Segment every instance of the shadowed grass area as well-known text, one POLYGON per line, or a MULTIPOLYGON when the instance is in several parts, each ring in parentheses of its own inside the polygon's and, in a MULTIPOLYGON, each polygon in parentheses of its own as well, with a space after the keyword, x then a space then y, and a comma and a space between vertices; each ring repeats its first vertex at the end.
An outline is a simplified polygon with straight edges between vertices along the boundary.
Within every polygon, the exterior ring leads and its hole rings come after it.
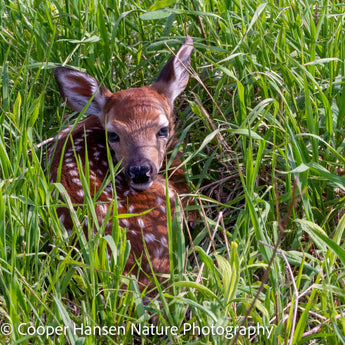
POLYGON ((77 1, 3 0, 0 5, 0 286, 0 344, 230 344, 241 329, 237 344, 345 344, 345 275, 344 233, 345 173, 344 89, 345 75, 344 4, 339 1, 229 1, 225 0, 165 1, 77 1), (61 204, 57 194, 63 195, 63 202, 73 208, 61 184, 48 184, 47 145, 38 145, 75 121, 80 116, 61 106, 61 100, 53 78, 53 68, 62 64, 83 69, 113 91, 150 84, 187 34, 193 37, 195 49, 192 57, 193 75, 185 92, 176 102, 177 136, 184 151, 183 164, 195 205, 191 205, 200 215, 196 228, 191 234, 182 232, 182 208, 169 223, 171 257, 175 271, 169 279, 169 289, 158 285, 160 298, 147 305, 134 278, 121 276, 129 248, 124 233, 114 221, 113 236, 104 236, 104 224, 96 225, 97 234, 89 241, 81 230, 81 223, 95 211, 93 198, 86 198, 85 208, 75 211, 73 219, 75 224, 70 237, 59 221, 56 210, 61 204), (157 330, 137 335, 132 327, 150 327, 149 317, 157 319, 157 330), (81 331, 73 327, 106 326, 108 331, 81 331), (8 336, 2 325, 10 323, 15 331, 8 336), (257 333, 248 335, 249 327, 265 326, 257 333), (35 334, 29 326, 41 327, 43 334, 35 334), (112 260, 108 263, 106 247, 111 247, 112 260), (108 333, 111 326, 117 327, 115 334, 108 333), (50 326, 55 334, 46 335, 50 326))

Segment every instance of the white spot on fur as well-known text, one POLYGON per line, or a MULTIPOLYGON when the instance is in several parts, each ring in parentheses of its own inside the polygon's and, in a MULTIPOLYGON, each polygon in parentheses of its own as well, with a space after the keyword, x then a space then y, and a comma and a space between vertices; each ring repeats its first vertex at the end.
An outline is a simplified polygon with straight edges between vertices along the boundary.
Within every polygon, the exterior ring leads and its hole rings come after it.
POLYGON ((81 197, 84 197, 84 193, 83 189, 81 189, 77 191, 77 195, 81 197))
POLYGON ((65 158, 65 163, 70 163, 74 160, 71 158, 67 158, 66 160, 65 158))
POLYGON ((89 165, 92 169, 93 167, 93 161, 89 161, 89 165))
POLYGON ((168 244, 167 238, 165 237, 161 237, 161 243, 163 246, 167 246, 168 244))
POLYGON ((130 191, 128 190, 124 192, 123 195, 127 197, 129 195, 130 191))
POLYGON ((156 238, 155 235, 154 235, 150 233, 146 234, 144 236, 145 241, 148 243, 155 241, 156 238))
POLYGON ((97 173, 100 175, 104 175, 103 170, 99 169, 97 169, 97 173))
MULTIPOLYGON (((170 188, 168 188, 168 191, 169 199, 174 199, 175 195, 173 190, 170 188)), ((164 191, 165 195, 166 193, 166 186, 162 184, 164 191)))
POLYGON ((160 210, 164 213, 166 213, 166 208, 164 206, 160 206, 160 210))
POLYGON ((107 213, 108 207, 106 204, 100 204, 98 205, 97 205, 100 212, 104 215, 107 213))
POLYGON ((72 182, 79 186, 82 186, 82 184, 79 178, 74 178, 73 177, 72 182))
POLYGON ((103 167, 104 166, 108 166, 108 162, 104 160, 102 162, 103 167))
POLYGON ((170 188, 168 188, 168 192, 169 196, 170 199, 174 199, 175 198, 175 194, 173 190, 170 188))
POLYGON ((79 174, 77 170, 70 170, 69 173, 70 176, 78 176, 79 174))
POLYGON ((75 142, 75 144, 79 144, 85 141, 83 140, 85 139, 78 138, 80 139, 75 140, 74 144, 75 142))
POLYGON ((64 223, 65 217, 65 215, 63 214, 59 217, 59 221, 62 223, 64 223))
POLYGON ((123 219, 122 218, 121 223, 123 227, 128 227, 129 225, 129 223, 127 219, 123 219))
POLYGON ((70 151, 66 153, 65 156, 66 157, 70 157, 74 154, 72 153, 74 152, 70 151))
POLYGON ((164 251, 164 247, 162 246, 159 247, 154 250, 154 251, 153 255, 158 258, 160 258, 162 255, 164 251))
POLYGON ((96 159, 98 159, 100 155, 100 151, 95 151, 94 150, 93 155, 96 159))
POLYGON ((110 198, 112 195, 105 190, 102 192, 102 195, 108 198, 110 198))
POLYGON ((129 205, 128 211, 129 213, 133 213, 134 209, 134 207, 132 204, 130 207, 129 205))
POLYGON ((156 198, 156 200, 159 206, 160 205, 163 203, 162 197, 161 199, 158 195, 156 198))
POLYGON ((132 230, 131 229, 131 233, 136 236, 137 235, 136 231, 132 230))
POLYGON ((82 146, 77 145, 76 147, 75 145, 75 151, 78 151, 82 149, 82 146))
POLYGON ((71 168, 72 168, 76 166, 75 163, 68 163, 67 165, 66 163, 66 167, 71 168))
POLYGON ((145 224, 144 226, 144 221, 140 218, 139 217, 137 221, 140 228, 144 228, 145 224))

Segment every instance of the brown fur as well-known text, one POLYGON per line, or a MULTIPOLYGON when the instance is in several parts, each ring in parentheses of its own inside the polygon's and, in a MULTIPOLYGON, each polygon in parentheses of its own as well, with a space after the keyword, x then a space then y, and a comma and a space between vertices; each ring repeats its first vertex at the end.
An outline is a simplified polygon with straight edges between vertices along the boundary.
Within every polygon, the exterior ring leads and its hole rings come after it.
MULTIPOLYGON (((139 276, 139 280, 143 289, 150 282, 146 275, 151 276, 148 260, 143 252, 143 238, 146 242, 154 272, 158 274, 170 274, 167 227, 165 180, 162 176, 158 176, 151 187, 144 191, 136 191, 125 184, 123 178, 117 177, 116 190, 119 214, 134 213, 142 213, 151 209, 150 212, 140 217, 130 217, 119 221, 120 226, 127 229, 127 238, 131 244, 131 254, 125 268, 125 273, 129 272, 135 264, 135 259, 142 257, 141 265, 142 271, 139 276), (140 229, 138 218, 143 221, 144 227, 140 229), (154 237, 147 237, 148 233, 154 237), (134 206, 133 210, 130 206, 134 206)), ((85 164, 84 141, 86 134, 86 145, 88 149, 88 158, 93 164, 89 166, 90 178, 89 185, 91 197, 95 196, 102 184, 105 177, 109 175, 109 169, 106 148, 105 133, 97 116, 91 116, 78 124, 72 133, 72 141, 69 137, 70 131, 61 133, 54 147, 55 151, 52 162, 50 178, 51 182, 57 181, 57 173, 63 148, 67 139, 62 166, 60 180, 68 192, 72 202, 77 205, 81 205, 85 202, 82 193, 82 187, 74 182, 74 179, 80 179, 79 174, 73 173, 78 171, 74 153, 81 159, 84 173, 85 173, 85 164), (83 139, 82 143, 75 144, 78 139, 83 139), (92 132, 86 133, 86 130, 92 128, 92 132), (104 148, 98 148, 98 145, 104 145, 104 148), (83 145, 83 150, 77 149, 83 145), (72 151, 73 155, 66 157, 72 151), (101 152, 95 156, 94 152, 101 152), (74 167, 68 166, 73 163, 74 167)), ((109 188, 101 193, 96 201, 97 220, 99 224, 103 223, 110 204, 114 197, 113 190, 109 188)), ((186 193, 188 189, 183 180, 184 176, 183 169, 179 168, 171 179, 179 182, 175 185, 169 181, 172 215, 174 212, 174 192, 186 193)), ((71 230, 73 225, 68 208, 59 208, 58 215, 64 217, 63 222, 67 230, 71 230)), ((112 233, 112 222, 110 218, 107 224, 105 235, 112 233)), ((176 159, 173 166, 178 166, 180 160, 176 159)), ((136 273, 138 269, 133 269, 132 274, 136 273)), ((158 280, 163 281, 164 277, 158 280)))
MULTIPOLYGON (((89 164, 89 188, 92 199, 98 193, 104 181, 109 175, 109 164, 107 156, 107 146, 109 147, 114 163, 121 162, 122 171, 115 179, 116 194, 111 183, 99 194, 95 208, 99 225, 107 221, 105 235, 112 234, 113 219, 106 216, 116 196, 119 215, 124 214, 149 212, 140 216, 120 218, 119 225, 127 231, 127 238, 131 244, 131 251, 124 273, 139 274, 140 287, 144 288, 150 281, 151 271, 148 259, 143 249, 145 241, 154 272, 160 276, 170 274, 166 203, 167 193, 170 200, 172 215, 174 212, 175 192, 185 193, 189 190, 183 181, 184 173, 180 167, 170 179, 167 192, 165 178, 158 173, 163 165, 168 141, 172 136, 174 131, 172 111, 172 105, 175 98, 185 88, 189 77, 184 65, 189 65, 192 39, 188 38, 177 53, 177 59, 173 58, 162 71, 157 80, 152 86, 130 89, 112 93, 96 81, 93 77, 72 69, 60 67, 55 70, 55 75, 62 97, 74 110, 82 111, 93 97, 85 112, 93 115, 78 124, 73 131, 66 129, 60 133, 50 154, 52 158, 50 176, 50 182, 60 181, 65 188, 76 207, 83 205, 85 196, 78 170, 76 156, 80 159, 84 173, 86 169, 85 151, 86 147, 89 164), (150 166, 150 171, 133 177, 134 170, 145 166, 150 166), (106 141, 107 133, 116 133, 119 139, 106 141), (136 258, 141 260, 140 272, 135 268, 136 258), (162 128, 168 128, 168 135, 160 135, 162 128), (61 177, 57 176, 61 160, 61 177)), ((71 230, 73 225, 68 208, 60 208, 58 212, 61 220, 67 230, 71 230)), ((178 157, 174 162, 175 168, 180 162, 178 157)), ((166 278, 160 277, 160 282, 166 278)))

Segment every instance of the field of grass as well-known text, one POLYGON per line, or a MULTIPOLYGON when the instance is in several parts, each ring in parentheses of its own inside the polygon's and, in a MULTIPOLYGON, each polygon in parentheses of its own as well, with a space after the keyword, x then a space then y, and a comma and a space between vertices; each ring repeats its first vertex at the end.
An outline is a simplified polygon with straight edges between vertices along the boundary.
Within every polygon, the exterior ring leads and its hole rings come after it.
MULTIPOLYGON (((345 169, 345 5, 341 1, 247 0, 127 0, 88 1, 84 0, 1 0, 0 9, 0 344, 326 344, 345 344, 345 169), (170 289, 161 287, 158 300, 147 305, 133 280, 123 292, 121 269, 126 248, 124 233, 117 233, 113 240, 100 234, 89 241, 79 236, 79 246, 75 246, 58 220, 56 208, 61 204, 53 193, 60 186, 48 184, 47 145, 38 145, 76 120, 79 115, 60 106, 61 100, 53 76, 53 68, 62 64, 82 68, 112 90, 141 86, 151 83, 164 64, 188 34, 193 37, 195 48, 192 57, 193 75, 185 92, 177 101, 177 135, 183 139, 184 167, 193 198, 200 216, 196 228, 190 235, 181 231, 181 219, 178 214, 173 222, 172 246, 176 253, 170 289), (131 327, 149 327, 148 319, 153 316, 157 321, 157 328, 167 327, 163 334, 137 336, 131 327), (117 335, 94 332, 74 332, 74 327, 117 326, 117 335), (105 253, 106 243, 113 243, 113 260, 109 265, 105 253)), ((91 201, 82 212, 93 212, 91 201)), ((76 217, 83 220, 84 214, 79 210, 76 217)))

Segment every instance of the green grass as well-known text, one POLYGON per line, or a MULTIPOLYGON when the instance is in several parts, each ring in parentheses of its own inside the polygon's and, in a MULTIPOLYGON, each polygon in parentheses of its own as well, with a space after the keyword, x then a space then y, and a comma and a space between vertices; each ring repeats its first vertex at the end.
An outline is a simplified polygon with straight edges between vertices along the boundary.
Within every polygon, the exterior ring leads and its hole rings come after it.
MULTIPOLYGON (((240 344, 345 344, 345 245, 344 240, 345 168, 345 41, 344 37, 345 5, 339 1, 236 0, 184 1, 124 1, 2 0, 0 7, 0 291, 0 327, 9 322, 15 331, 9 336, 0 333, 0 344, 130 344, 134 341, 144 344, 230 344, 235 340, 216 335, 199 336, 182 330, 188 323, 200 327, 215 325, 224 327, 259 325, 272 328, 272 334, 254 337, 240 336, 236 341, 240 344), (124 235, 115 222, 112 238, 103 235, 104 225, 98 225, 98 235, 88 241, 76 226, 73 231, 78 243, 77 247, 59 222, 56 211, 59 204, 56 191, 64 192, 62 185, 48 185, 47 146, 37 146, 77 119, 79 115, 60 107, 61 101, 53 76, 53 68, 61 64, 83 68, 112 90, 141 86, 152 82, 171 54, 169 48, 176 50, 187 32, 195 39, 192 63, 195 73, 184 95, 177 102, 177 136, 184 136, 184 168, 200 217, 190 243, 188 234, 182 235, 180 214, 170 222, 171 246, 175 269, 170 290, 160 287, 160 300, 146 306, 135 282, 129 278, 128 289, 123 288, 122 268, 129 249, 124 235), (156 317, 158 326, 177 327, 177 334, 135 336, 131 332, 131 324, 145 326, 150 315, 156 317), (72 333, 73 324, 89 326, 125 326, 127 331, 114 336, 81 335, 72 333), (29 326, 69 327, 64 335, 20 335, 29 326), (109 265, 105 253, 108 244, 114 258, 109 265)), ((74 217, 76 225, 95 210, 93 200, 89 198, 84 209, 76 212, 74 217)))

